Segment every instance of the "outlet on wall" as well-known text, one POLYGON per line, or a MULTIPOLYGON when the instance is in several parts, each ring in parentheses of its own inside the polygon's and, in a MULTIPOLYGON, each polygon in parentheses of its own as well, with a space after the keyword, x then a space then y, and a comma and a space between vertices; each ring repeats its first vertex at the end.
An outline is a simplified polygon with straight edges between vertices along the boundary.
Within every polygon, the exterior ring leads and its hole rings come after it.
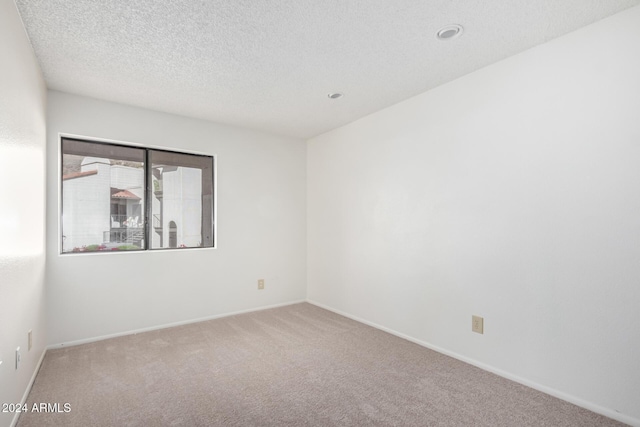
POLYGON ((263 290, 264 288, 264 279, 259 279, 258 282, 258 288, 259 290, 263 290))
POLYGON ((32 330, 29 330, 28 333, 28 351, 30 351, 32 347, 32 330))
POLYGON ((15 368, 16 370, 20 367, 19 366, 21 359, 21 354, 20 347, 17 347, 16 352, 16 363, 15 368))
POLYGON ((482 317, 473 315, 472 318, 472 331, 481 334, 483 334, 483 319, 482 317))

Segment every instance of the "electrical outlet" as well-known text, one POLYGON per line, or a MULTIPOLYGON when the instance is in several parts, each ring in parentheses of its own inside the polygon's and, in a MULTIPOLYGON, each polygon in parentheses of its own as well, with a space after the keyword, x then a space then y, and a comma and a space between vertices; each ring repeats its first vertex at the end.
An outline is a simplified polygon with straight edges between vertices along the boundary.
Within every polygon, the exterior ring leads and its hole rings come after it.
POLYGON ((32 330, 29 330, 28 333, 28 351, 30 351, 32 347, 32 330))
POLYGON ((259 290, 263 290, 264 288, 264 279, 259 279, 258 282, 258 288, 259 290))
POLYGON ((472 331, 481 334, 483 334, 483 319, 482 317, 473 315, 472 318, 472 331))
POLYGON ((19 365, 21 360, 21 356, 20 347, 17 347, 16 352, 16 366, 15 364, 16 371, 19 367, 19 365))

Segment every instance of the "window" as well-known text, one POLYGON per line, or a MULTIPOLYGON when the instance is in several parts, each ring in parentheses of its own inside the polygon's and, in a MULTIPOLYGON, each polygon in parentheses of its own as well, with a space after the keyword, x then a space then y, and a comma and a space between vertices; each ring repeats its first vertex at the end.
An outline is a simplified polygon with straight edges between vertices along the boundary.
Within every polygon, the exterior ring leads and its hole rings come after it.
POLYGON ((214 212, 213 157, 162 150, 66 138, 62 138, 62 175, 61 179, 62 209, 61 221, 62 241, 62 253, 155 250, 173 248, 197 248, 214 246, 214 212))

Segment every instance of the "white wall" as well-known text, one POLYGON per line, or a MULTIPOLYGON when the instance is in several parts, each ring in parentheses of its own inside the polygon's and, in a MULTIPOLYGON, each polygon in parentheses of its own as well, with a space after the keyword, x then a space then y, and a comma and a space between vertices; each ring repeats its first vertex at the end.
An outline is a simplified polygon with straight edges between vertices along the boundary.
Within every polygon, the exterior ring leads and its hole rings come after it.
POLYGON ((67 343, 243 310, 302 300, 306 298, 306 146, 303 140, 280 137, 216 124, 52 91, 48 95, 47 126, 48 135, 47 176, 47 255, 49 344, 67 343), (177 250, 134 253, 82 254, 59 255, 58 216, 59 133, 72 134, 217 155, 217 249, 177 250), (266 279, 265 290, 257 291, 257 281, 260 277, 266 279))
POLYGON ((308 297, 312 301, 381 326, 558 394, 606 414, 640 425, 640 179, 640 6, 488 67, 314 139, 308 142, 308 297), (485 335, 471 333, 471 314, 485 316, 485 335))
MULTIPOLYGON (((38 66, 14 4, 12 0, 0 0, 0 105, 0 361, 0 403, 20 402, 43 354, 46 338, 44 299, 45 290, 44 217, 45 194, 44 181, 46 88, 38 66), (22 349, 22 362, 19 369, 15 370, 15 351, 18 346, 22 349), (28 350, 27 331, 33 330, 33 348, 28 350)), ((0 412, 0 426, 8 426, 12 421, 14 414, 0 412)))

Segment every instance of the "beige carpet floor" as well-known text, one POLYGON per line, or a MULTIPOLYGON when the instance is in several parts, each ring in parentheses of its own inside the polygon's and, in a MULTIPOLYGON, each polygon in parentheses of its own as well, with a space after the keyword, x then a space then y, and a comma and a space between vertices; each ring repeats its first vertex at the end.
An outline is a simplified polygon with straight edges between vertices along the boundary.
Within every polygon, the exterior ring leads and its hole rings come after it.
POLYGON ((616 426, 617 422, 386 333, 306 303, 96 342, 47 352, 27 402, 29 409, 35 403, 58 403, 61 411, 67 402, 70 412, 27 412, 21 415, 17 426, 388 426, 616 426))

